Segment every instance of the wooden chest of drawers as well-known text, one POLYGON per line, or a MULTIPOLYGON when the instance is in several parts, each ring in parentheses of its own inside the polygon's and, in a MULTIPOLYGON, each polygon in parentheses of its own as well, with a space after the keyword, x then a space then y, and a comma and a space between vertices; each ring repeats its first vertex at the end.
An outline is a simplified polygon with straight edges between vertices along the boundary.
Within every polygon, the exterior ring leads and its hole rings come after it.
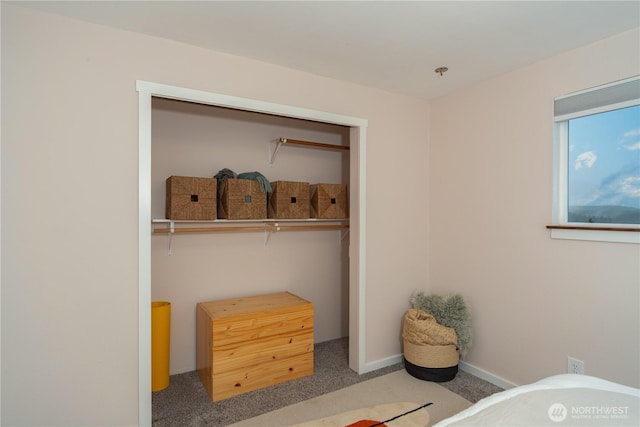
POLYGON ((199 303, 197 307, 197 368, 199 377, 213 401, 217 401, 258 389, 313 374, 314 318, 312 303, 288 292, 199 303))

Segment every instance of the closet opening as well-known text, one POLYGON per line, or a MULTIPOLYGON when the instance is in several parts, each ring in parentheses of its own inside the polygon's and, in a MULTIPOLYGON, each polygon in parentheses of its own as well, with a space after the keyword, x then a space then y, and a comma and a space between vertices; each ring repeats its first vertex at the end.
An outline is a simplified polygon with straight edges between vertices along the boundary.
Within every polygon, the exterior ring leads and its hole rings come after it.
POLYGON ((315 343, 349 336, 349 367, 359 373, 364 373, 364 238, 365 152, 366 120, 276 104, 139 81, 139 226, 139 374, 140 424, 151 424, 150 347, 150 307, 152 299, 172 301, 171 374, 195 370, 195 303, 204 301, 288 290, 313 302, 315 311, 315 343), (331 230, 301 230, 273 233, 267 242, 260 232, 233 232, 171 236, 171 253, 166 236, 154 235, 152 221, 164 217, 165 181, 168 176, 212 177, 223 167, 238 173, 258 171, 270 180, 340 183, 348 184, 349 231, 331 230), (341 146, 349 146, 349 150, 327 150, 316 147, 277 147, 278 138, 313 141, 341 146))

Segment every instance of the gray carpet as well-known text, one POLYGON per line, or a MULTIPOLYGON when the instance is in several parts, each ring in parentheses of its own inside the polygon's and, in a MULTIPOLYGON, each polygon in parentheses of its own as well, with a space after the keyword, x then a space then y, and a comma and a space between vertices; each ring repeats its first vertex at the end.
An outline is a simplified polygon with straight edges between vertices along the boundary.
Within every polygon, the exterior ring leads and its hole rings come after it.
MULTIPOLYGON (((216 402, 212 402, 199 379, 196 371, 171 376, 169 388, 152 394, 152 418, 154 427, 213 427, 224 426, 324 394, 404 368, 401 363, 365 374, 360 375, 348 368, 348 338, 344 338, 316 344, 314 351, 314 375, 216 402)), ((454 380, 439 384, 473 403, 502 389, 465 372, 460 371, 454 380)))

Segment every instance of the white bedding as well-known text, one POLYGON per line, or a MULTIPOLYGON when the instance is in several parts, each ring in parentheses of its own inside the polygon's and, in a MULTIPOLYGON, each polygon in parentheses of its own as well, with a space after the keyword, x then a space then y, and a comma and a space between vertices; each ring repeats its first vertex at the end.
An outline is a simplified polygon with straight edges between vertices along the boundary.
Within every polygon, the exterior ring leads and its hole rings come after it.
POLYGON ((546 378, 531 384, 513 388, 493 395, 481 400, 467 409, 438 423, 433 427, 458 426, 625 426, 640 426, 640 390, 586 375, 563 374, 546 378))

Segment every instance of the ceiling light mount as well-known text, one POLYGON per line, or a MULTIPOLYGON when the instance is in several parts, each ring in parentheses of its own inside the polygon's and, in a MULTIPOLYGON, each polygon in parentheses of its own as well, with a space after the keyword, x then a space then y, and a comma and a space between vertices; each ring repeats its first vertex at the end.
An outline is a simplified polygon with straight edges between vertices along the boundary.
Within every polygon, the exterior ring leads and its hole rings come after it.
POLYGON ((442 66, 435 69, 435 72, 440 74, 440 76, 443 76, 444 73, 448 71, 448 67, 446 67, 442 66))

